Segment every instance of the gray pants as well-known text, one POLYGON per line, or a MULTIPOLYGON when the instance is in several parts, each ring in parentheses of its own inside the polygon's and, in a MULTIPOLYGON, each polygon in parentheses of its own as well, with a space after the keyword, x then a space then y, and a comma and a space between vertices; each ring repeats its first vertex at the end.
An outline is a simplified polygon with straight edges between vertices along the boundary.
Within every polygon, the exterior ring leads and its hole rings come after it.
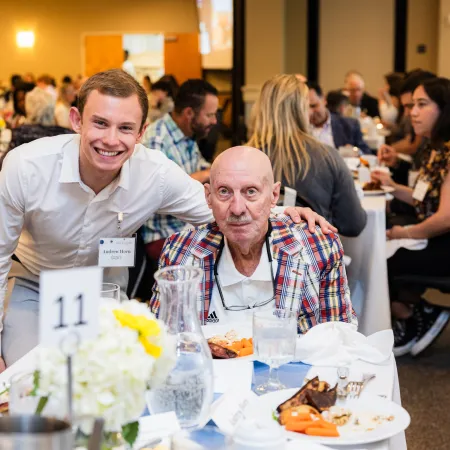
POLYGON ((8 367, 27 353, 38 344, 39 336, 39 295, 37 283, 27 281, 23 284, 16 278, 10 278, 8 281, 8 286, 6 306, 3 320, 2 343, 2 355, 7 367, 8 367))

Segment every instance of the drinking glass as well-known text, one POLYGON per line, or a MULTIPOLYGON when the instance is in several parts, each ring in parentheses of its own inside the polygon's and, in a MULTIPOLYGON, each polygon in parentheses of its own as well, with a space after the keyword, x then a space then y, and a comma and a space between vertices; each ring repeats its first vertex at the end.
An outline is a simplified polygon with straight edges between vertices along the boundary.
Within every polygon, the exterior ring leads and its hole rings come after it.
POLYGON ((281 365, 286 364, 294 359, 297 334, 297 321, 296 312, 285 309, 274 309, 266 311, 254 312, 253 319, 253 341, 255 358, 260 361, 270 366, 268 381, 256 387, 255 391, 259 394, 263 394, 287 388, 280 381, 278 377, 278 369, 281 365))
POLYGON ((116 284, 112 283, 102 283, 102 288, 100 297, 107 300, 112 299, 116 300, 117 302, 121 302, 120 293, 120 286, 116 284))

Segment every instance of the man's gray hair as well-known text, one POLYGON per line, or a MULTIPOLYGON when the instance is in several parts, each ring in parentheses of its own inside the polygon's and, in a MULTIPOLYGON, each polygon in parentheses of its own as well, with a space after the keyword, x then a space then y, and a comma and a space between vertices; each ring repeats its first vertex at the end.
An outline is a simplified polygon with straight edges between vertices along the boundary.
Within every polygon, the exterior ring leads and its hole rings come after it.
POLYGON ((43 89, 36 86, 32 91, 28 92, 25 97, 25 107, 27 119, 27 123, 34 124, 38 124, 46 126, 53 125, 55 124, 55 119, 54 115, 55 111, 55 101, 54 97, 43 89))

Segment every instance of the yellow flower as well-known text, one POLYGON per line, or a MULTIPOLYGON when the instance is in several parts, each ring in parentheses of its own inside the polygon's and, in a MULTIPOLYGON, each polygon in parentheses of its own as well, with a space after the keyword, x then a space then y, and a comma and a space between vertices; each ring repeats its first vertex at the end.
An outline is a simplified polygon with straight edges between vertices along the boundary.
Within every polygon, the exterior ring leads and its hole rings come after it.
POLYGON ((139 340, 144 347, 145 350, 147 354, 149 354, 155 358, 159 358, 160 357, 162 352, 162 348, 150 342, 149 340, 142 336, 141 337, 140 335, 139 340))
POLYGON ((112 311, 116 318, 122 326, 130 328, 138 332, 138 338, 147 353, 156 358, 160 357, 162 350, 162 348, 154 344, 147 339, 150 337, 157 337, 160 333, 160 327, 157 321, 148 318, 142 315, 134 315, 118 309, 112 311))
POLYGON ((5 128, 6 128, 6 124, 3 118, 1 116, 0 119, 0 129, 5 128))

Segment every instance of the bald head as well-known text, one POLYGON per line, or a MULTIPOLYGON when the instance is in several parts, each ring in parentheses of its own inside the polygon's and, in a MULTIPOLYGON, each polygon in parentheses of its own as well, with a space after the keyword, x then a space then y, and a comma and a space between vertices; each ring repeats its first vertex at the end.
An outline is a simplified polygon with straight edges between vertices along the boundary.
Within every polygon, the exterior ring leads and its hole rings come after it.
POLYGON ((349 72, 345 78, 345 90, 348 91, 349 99, 350 103, 355 106, 359 106, 365 89, 365 84, 362 75, 357 72, 349 72))
POLYGON ((245 145, 228 149, 218 156, 211 167, 210 178, 210 184, 205 184, 205 193, 207 202, 212 211, 217 224, 231 245, 236 245, 245 252, 255 244, 261 245, 268 228, 268 221, 272 207, 276 206, 279 197, 280 183, 274 183, 272 168, 269 158, 260 150, 245 145))
POLYGON ((214 178, 221 173, 233 171, 245 172, 250 176, 262 177, 264 181, 271 185, 275 182, 274 181, 272 166, 270 161, 266 154, 256 148, 247 146, 235 146, 221 153, 216 159, 212 165, 210 175, 211 183, 214 183, 214 178))

